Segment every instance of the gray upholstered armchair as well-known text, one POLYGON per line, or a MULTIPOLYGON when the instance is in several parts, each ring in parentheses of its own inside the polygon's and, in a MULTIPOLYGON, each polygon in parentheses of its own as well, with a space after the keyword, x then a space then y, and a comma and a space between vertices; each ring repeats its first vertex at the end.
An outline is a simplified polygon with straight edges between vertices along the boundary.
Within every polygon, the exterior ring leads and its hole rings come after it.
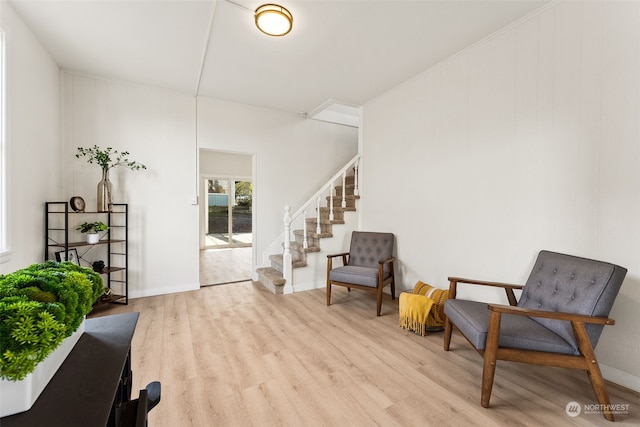
POLYGON ((352 288, 376 292, 377 316, 381 314, 383 287, 390 285, 392 299, 395 299, 395 284, 393 248, 394 242, 394 235, 390 233, 368 232, 354 231, 351 236, 350 251, 327 256, 327 276, 326 289, 327 307, 331 302, 331 289, 332 285, 347 287, 350 292, 352 288), (336 257, 342 257, 342 266, 334 268, 332 260, 336 257))
MULTIPOLYGON (((546 251, 541 251, 525 286, 450 277, 449 299, 445 303, 445 326, 444 349, 449 351, 453 325, 457 328, 484 359, 481 399, 481 406, 488 407, 492 389, 497 359, 586 370, 597 400, 605 408, 610 408, 608 394, 593 350, 605 325, 614 325, 614 320, 607 318, 626 274, 626 269, 609 263, 546 251), (510 305, 500 305, 456 299, 457 285, 461 283, 505 288, 510 305), (523 289, 520 300, 517 304, 514 290, 523 289)), ((613 421, 613 414, 606 409, 603 414, 608 420, 613 421)))

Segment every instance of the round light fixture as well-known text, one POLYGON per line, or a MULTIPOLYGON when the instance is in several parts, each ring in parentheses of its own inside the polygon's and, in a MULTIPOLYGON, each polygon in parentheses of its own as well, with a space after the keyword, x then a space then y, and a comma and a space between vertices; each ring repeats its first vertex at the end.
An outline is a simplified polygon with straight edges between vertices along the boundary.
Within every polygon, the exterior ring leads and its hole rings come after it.
POLYGON ((256 9, 255 14, 255 22, 258 29, 264 33, 271 36, 283 36, 287 34, 292 30, 293 18, 290 12, 285 8, 276 4, 264 4, 256 9))

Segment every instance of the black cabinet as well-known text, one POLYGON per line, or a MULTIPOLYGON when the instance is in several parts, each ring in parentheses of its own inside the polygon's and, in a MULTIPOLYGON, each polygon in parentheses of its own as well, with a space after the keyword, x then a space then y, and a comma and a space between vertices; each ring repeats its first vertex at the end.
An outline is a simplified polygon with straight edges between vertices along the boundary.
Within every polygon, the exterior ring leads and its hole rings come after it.
POLYGON ((107 290, 104 297, 100 298, 99 303, 109 302, 113 303, 128 304, 128 204, 114 204, 111 212, 78 212, 71 210, 69 202, 45 202, 45 229, 44 260, 67 260, 76 262, 85 267, 92 267, 95 261, 103 261, 105 265, 100 272, 103 276, 107 290), (100 233, 100 240, 93 244, 87 243, 85 235, 75 229, 84 222, 97 222, 104 222, 109 228, 105 231, 100 233))

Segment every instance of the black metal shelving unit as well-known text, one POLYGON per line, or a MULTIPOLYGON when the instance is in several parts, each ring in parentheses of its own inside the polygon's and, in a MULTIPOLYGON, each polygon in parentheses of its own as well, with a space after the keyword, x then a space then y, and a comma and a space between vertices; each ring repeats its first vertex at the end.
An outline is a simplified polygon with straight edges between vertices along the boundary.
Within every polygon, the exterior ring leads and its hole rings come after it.
POLYGON ((117 203, 112 205, 112 210, 107 212, 84 211, 80 212, 70 210, 69 202, 45 202, 45 227, 44 260, 55 260, 56 251, 66 255, 70 249, 76 249, 80 265, 91 268, 94 261, 101 259, 106 260, 104 269, 99 273, 104 276, 106 288, 112 291, 101 298, 97 303, 107 303, 128 304, 128 204, 117 203), (85 221, 104 221, 109 228, 100 238, 98 243, 90 244, 80 238, 84 237, 75 229, 85 221))

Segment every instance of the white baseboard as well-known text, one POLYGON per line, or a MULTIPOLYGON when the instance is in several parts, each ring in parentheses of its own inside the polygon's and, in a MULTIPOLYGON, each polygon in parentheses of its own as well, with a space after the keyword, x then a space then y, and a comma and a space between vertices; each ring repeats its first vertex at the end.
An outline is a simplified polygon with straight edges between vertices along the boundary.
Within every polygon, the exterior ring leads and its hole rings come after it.
POLYGON ((640 377, 632 375, 628 373, 615 368, 600 364, 600 368, 604 378, 609 381, 624 387, 635 391, 640 393, 640 377))
POLYGON ((137 298, 153 296, 184 292, 196 290, 200 289, 200 283, 194 283, 192 284, 186 284, 166 287, 160 288, 155 288, 147 290, 129 291, 129 298, 133 299, 137 298))

